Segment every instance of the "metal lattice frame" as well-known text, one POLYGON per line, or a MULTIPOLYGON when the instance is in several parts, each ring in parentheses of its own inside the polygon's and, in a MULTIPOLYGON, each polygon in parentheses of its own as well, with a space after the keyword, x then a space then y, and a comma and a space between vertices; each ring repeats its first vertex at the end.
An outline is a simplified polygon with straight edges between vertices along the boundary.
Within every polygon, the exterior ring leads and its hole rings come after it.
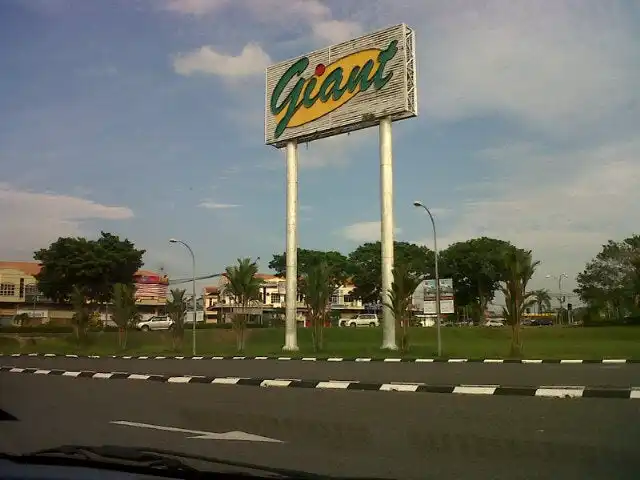
POLYGON ((405 57, 407 60, 406 66, 407 106, 408 111, 413 112, 416 116, 418 113, 417 82, 417 73, 415 57, 415 34, 413 30, 407 26, 405 26, 405 57))

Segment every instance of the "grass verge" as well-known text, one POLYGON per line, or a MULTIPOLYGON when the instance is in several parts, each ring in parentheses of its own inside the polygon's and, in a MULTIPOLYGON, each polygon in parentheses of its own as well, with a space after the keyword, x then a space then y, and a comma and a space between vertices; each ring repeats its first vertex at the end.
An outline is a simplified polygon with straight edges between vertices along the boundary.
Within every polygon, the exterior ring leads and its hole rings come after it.
MULTIPOLYGON (((532 327, 523 329, 524 348, 523 358, 556 359, 588 359, 617 358, 640 359, 640 327, 573 328, 569 327, 532 327)), ((186 331, 182 350, 172 350, 171 336, 168 332, 130 332, 126 350, 118 349, 117 332, 98 332, 90 334, 88 345, 78 346, 70 335, 61 334, 36 336, 32 334, 26 337, 15 334, 0 334, 0 352, 5 354, 16 353, 38 353, 114 355, 191 355, 191 331, 186 331)), ((302 328, 298 330, 299 353, 285 353, 289 356, 350 357, 400 357, 399 353, 380 351, 382 333, 380 329, 366 328, 359 329, 329 328, 325 330, 325 350, 317 355, 312 351, 311 330, 302 328)), ((508 358, 511 333, 508 328, 466 327, 466 328, 442 328, 443 357, 452 358, 508 358)), ((282 352, 284 330, 280 328, 248 329, 245 355, 286 355, 282 352)), ((236 355, 234 331, 216 330, 197 330, 197 355, 236 355)), ((436 331, 432 328, 413 328, 410 333, 410 351, 404 356, 410 358, 428 358, 436 356, 436 331)))

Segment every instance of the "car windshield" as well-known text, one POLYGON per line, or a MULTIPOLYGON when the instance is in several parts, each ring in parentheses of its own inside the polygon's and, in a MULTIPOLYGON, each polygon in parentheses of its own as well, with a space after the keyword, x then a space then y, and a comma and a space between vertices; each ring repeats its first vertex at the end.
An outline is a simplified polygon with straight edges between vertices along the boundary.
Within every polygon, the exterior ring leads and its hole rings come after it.
POLYGON ((523 478, 637 478, 640 431, 640 1, 616 0, 403 0, 0 0, 0 471, 10 462, 51 460, 50 456, 178 470, 192 476, 180 463, 204 462, 207 469, 235 469, 234 463, 294 471, 328 477, 440 479, 523 478), (46 449, 57 451, 18 459, 7 454, 28 454, 46 449))

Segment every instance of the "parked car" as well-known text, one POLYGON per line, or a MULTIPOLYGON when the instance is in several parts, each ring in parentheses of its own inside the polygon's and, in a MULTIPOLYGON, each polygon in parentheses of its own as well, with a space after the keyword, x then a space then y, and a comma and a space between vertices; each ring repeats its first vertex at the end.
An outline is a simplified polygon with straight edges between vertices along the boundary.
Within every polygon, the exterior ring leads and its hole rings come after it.
POLYGON ((530 325, 533 326, 551 326, 555 323, 554 322, 552 318, 536 318, 531 321, 530 325))
POLYGON ((138 322, 135 327, 138 330, 144 331, 159 330, 168 330, 172 329, 174 321, 167 316, 154 316, 148 319, 138 322))
POLYGON ((486 321, 484 325, 488 327, 502 327, 504 326, 504 322, 502 320, 494 319, 490 319, 486 321))
POLYGON ((339 325, 343 327, 346 326, 352 327, 365 326, 370 326, 375 327, 379 326, 379 320, 377 314, 360 314, 355 317, 351 318, 341 318, 339 321, 339 325))

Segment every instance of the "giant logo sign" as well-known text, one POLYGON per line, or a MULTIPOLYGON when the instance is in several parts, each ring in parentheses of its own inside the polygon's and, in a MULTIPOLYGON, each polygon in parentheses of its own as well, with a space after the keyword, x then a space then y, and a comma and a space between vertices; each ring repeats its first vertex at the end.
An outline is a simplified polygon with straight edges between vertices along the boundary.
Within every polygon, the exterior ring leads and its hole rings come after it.
POLYGON ((267 97, 265 131, 266 143, 282 147, 288 140, 309 141, 372 126, 383 116, 395 119, 407 118, 416 115, 415 80, 413 64, 413 32, 405 25, 400 25, 269 67, 267 71, 267 97))

